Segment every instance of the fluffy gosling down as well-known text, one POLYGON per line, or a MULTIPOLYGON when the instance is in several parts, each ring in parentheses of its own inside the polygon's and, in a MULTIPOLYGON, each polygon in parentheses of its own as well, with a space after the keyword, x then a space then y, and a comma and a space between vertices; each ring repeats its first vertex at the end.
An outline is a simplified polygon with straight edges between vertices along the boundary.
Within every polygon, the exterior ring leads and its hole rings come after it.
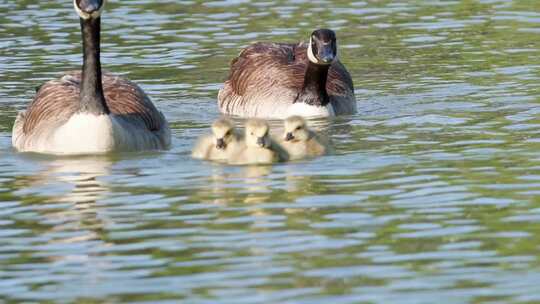
POLYGON ((220 118, 213 123, 211 128, 212 130, 212 134, 202 136, 198 141, 192 152, 192 158, 226 162, 232 152, 230 152, 238 149, 239 141, 239 137, 234 127, 234 124, 229 120, 224 118, 220 118))
POLYGON ((316 133, 308 128, 305 120, 299 116, 291 116, 284 121, 284 133, 281 144, 288 154, 291 160, 295 160, 305 158, 310 158, 326 154, 328 150, 327 144, 322 141, 316 133))
POLYGON ((245 141, 243 147, 231 154, 230 155, 228 161, 231 164, 243 165, 252 164, 269 164, 278 161, 283 160, 279 152, 277 145, 271 138, 269 132, 270 128, 266 121, 259 119, 251 119, 246 122, 245 129, 245 141))

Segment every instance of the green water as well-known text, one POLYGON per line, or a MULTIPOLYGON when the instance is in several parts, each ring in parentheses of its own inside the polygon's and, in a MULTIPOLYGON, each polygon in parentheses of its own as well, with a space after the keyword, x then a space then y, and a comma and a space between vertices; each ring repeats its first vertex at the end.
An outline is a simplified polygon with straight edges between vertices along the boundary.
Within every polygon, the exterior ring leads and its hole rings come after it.
POLYGON ((69 1, 0 0, 0 303, 400 303, 540 303, 540 1, 291 1, 110 1, 103 16, 103 64, 106 70, 125 75, 140 84, 169 119, 173 133, 173 149, 160 153, 140 153, 93 157, 60 158, 14 153, 10 146, 10 130, 17 111, 25 108, 38 84, 80 66, 80 37, 77 19, 69 1), (188 154, 195 140, 218 115, 215 96, 227 74, 228 64, 241 48, 254 41, 295 41, 305 39, 316 27, 330 27, 338 33, 339 56, 354 77, 359 114, 335 119, 312 121, 333 138, 335 154, 313 160, 265 167, 231 167, 192 160, 188 154))

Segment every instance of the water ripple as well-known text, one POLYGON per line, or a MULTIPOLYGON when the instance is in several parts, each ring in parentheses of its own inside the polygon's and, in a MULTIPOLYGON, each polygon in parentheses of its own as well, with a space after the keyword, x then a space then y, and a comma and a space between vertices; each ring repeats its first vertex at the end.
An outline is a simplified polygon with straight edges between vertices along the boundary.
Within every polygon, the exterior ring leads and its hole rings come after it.
MULTIPOLYGON (((0 0, 0 23, 0 287, 0 302, 229 303, 539 303, 540 185, 538 72, 540 53, 537 38, 540 16, 534 1, 418 1, 414 2, 324 1, 150 1, 109 2, 103 16, 103 67, 138 82, 170 120, 174 142, 171 151, 68 158, 15 154, 10 146, 10 131, 17 111, 24 108, 42 82, 81 66, 78 22, 69 1, 30 2, 0 0), (229 62, 241 48, 254 41, 305 41, 315 27, 330 27, 337 31, 340 57, 354 79, 359 114, 331 119, 309 120, 314 129, 331 137, 335 151, 326 157, 263 167, 224 166, 190 159, 190 147, 219 114, 215 105, 216 94, 226 76, 229 62)), ((281 132, 278 121, 272 121, 272 132, 281 132)))

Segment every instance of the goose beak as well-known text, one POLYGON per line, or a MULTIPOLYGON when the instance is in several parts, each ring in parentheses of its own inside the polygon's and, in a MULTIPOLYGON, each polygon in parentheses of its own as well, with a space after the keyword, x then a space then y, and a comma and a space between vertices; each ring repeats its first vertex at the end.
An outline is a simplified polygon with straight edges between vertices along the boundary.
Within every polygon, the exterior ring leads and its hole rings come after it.
POLYGON ((92 14, 100 9, 101 5, 99 0, 82 0, 81 2, 80 0, 79 6, 82 11, 88 14, 92 14))
POLYGON ((226 148, 226 145, 223 138, 218 138, 216 144, 216 148, 222 150, 226 148))
POLYGON ((330 64, 334 61, 335 57, 333 49, 331 44, 329 44, 322 47, 321 46, 319 53, 319 57, 322 63, 326 64, 330 64))
POLYGON ((288 132, 287 134, 286 132, 285 141, 290 141, 294 139, 294 137, 291 132, 288 132))
POLYGON ((263 137, 258 137, 257 140, 257 145, 259 145, 261 147, 265 147, 266 145, 265 138, 263 137))

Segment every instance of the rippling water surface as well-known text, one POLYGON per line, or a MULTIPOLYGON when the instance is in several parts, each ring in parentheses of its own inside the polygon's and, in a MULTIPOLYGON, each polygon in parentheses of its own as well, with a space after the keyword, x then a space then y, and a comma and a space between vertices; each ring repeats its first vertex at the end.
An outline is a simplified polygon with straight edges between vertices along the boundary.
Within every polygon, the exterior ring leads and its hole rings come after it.
POLYGON ((103 19, 103 63, 105 68, 139 82, 171 122, 174 137, 170 152, 63 158, 13 153, 10 144, 10 130, 17 111, 24 109, 40 83, 80 66, 80 35, 76 16, 69 1, 0 1, 0 302, 156 303, 161 302, 224 303, 540 303, 540 3, 535 0, 393 1, 109 1, 103 19), (218 115, 215 99, 232 57, 252 41, 294 41, 305 39, 314 28, 325 26, 337 30, 340 56, 354 78, 359 114, 316 122, 334 141, 335 154, 313 160, 262 167, 223 166, 190 159, 190 147, 218 115))

